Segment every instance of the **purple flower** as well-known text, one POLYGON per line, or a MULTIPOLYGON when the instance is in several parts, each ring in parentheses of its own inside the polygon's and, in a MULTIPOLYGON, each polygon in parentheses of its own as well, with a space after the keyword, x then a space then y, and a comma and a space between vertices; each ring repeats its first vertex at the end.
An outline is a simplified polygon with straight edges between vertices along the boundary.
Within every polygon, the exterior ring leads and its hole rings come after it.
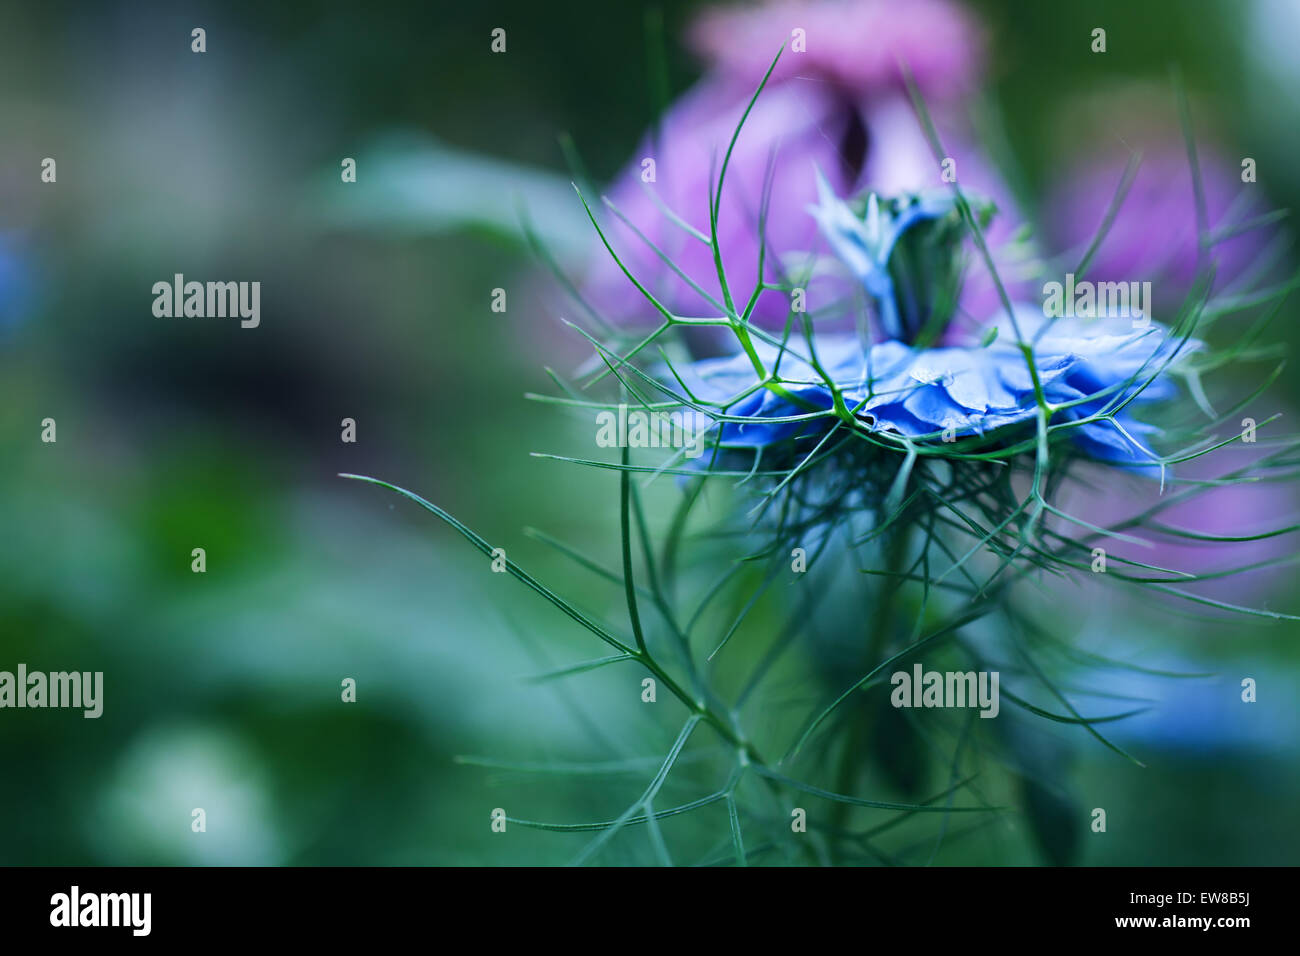
POLYGON ((1175 499, 1187 486, 1176 483, 1161 491, 1153 485, 1135 485, 1116 495, 1113 485, 1083 481, 1076 486, 1065 509, 1097 526, 1113 527, 1161 506, 1154 518, 1123 533, 1150 543, 1145 546, 1118 539, 1099 541, 1114 556, 1166 569, 1200 575, 1259 565, 1259 569, 1184 585, 1179 588, 1231 603, 1247 603, 1268 591, 1281 575, 1293 573, 1291 565, 1275 563, 1295 553, 1295 533, 1266 536, 1254 540, 1216 541, 1205 538, 1248 538, 1300 524, 1300 506, 1286 468, 1271 481, 1269 468, 1260 466, 1260 445, 1234 444, 1178 466, 1178 478, 1196 481, 1214 481, 1239 472, 1244 480, 1202 489, 1184 499, 1175 499))
POLYGON ((777 65, 772 78, 778 82, 797 76, 814 76, 850 92, 861 93, 901 85, 899 62, 905 63, 925 95, 946 98, 972 89, 981 71, 985 43, 976 24, 964 11, 942 0, 912 0, 905 4, 883 0, 817 0, 813 2, 785 1, 756 6, 715 8, 701 16, 690 33, 690 44, 717 68, 753 88, 766 72, 777 49, 785 42, 789 52, 777 65))
MULTIPOLYGON (((1098 281, 1152 281, 1155 296, 1166 304, 1177 303, 1190 287, 1197 265, 1198 249, 1196 207, 1188 156, 1181 143, 1158 143, 1144 152, 1136 176, 1088 271, 1088 278, 1098 281)), ((1129 155, 1092 156, 1067 171, 1046 205, 1050 229, 1059 248, 1083 251, 1092 242, 1120 182, 1129 155)), ((1211 150, 1197 148, 1210 231, 1240 223, 1261 211, 1250 192, 1257 187, 1242 182, 1240 171, 1211 150)), ((1217 243, 1210 252, 1217 261, 1215 287, 1220 289, 1244 272, 1259 253, 1263 234, 1252 230, 1217 243)))
MULTIPOLYGON (((951 105, 974 82, 981 43, 969 21, 947 3, 928 1, 907 5, 819 3, 795 7, 783 4, 706 14, 692 35, 696 47, 714 60, 713 70, 665 114, 657 137, 648 136, 609 192, 609 200, 636 228, 609 216, 607 234, 625 265, 670 311, 685 316, 718 315, 722 296, 712 249, 665 214, 665 208, 707 237, 710 193, 730 141, 770 60, 796 27, 806 30, 807 53, 786 49, 772 78, 746 119, 727 169, 717 224, 719 249, 736 309, 742 310, 758 279, 761 211, 771 162, 764 282, 789 284, 827 250, 805 208, 818 199, 815 172, 820 169, 837 195, 853 195, 867 189, 894 195, 942 185, 941 168, 898 78, 897 58, 908 62, 931 110, 959 182, 1007 207, 1010 195, 981 154, 967 144, 961 124, 951 121, 951 105), (643 182, 644 159, 655 160, 654 182, 643 182)), ((583 293, 606 319, 618 323, 656 323, 658 315, 603 251, 594 255, 583 293)), ((817 273, 804 285, 807 310, 821 320, 852 311, 856 284, 841 273, 817 273)), ((752 318, 768 328, 782 325, 790 308, 787 293, 766 289, 758 299, 752 318)), ((962 302, 970 313, 983 314, 995 299, 979 265, 962 302)), ((995 246, 1008 239, 1007 217, 999 217, 989 238, 995 246)))

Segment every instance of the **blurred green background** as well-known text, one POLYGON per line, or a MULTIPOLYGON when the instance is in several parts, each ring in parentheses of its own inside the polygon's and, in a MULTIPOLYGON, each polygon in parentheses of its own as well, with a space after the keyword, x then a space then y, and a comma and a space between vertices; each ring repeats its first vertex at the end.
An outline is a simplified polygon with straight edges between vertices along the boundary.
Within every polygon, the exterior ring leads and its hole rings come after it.
MULTIPOLYGON (((455 762, 456 755, 599 761, 663 753, 679 717, 641 704, 633 670, 597 672, 565 686, 528 684, 522 677, 602 651, 424 513, 380 489, 336 478, 343 471, 380 476, 441 504, 561 592, 618 621, 620 596, 522 532, 533 525, 609 560, 618 553, 615 475, 531 457, 529 451, 572 451, 579 422, 522 396, 550 388, 543 366, 569 371, 586 354, 509 228, 459 227, 378 183, 407 142, 457 151, 427 188, 456 194, 486 168, 465 155, 509 163, 546 215, 568 175, 559 136, 570 134, 593 178, 605 182, 626 161, 653 115, 646 13, 662 14, 672 94, 687 90, 699 69, 676 40, 695 8, 683 3, 199 3, 133 2, 0 4, 0 668, 103 670, 105 715, 85 721, 77 711, 0 711, 0 864, 510 864, 564 862, 585 838, 488 826, 492 808, 539 820, 611 819, 638 794, 654 763, 597 780, 548 779, 455 762), (263 325, 154 319, 150 286, 179 272, 198 279, 260 279, 263 325), (339 160, 359 158, 356 196, 340 194, 339 160), (489 54, 489 31, 507 28, 508 54, 489 54), (58 159, 57 185, 38 181, 44 156, 58 159), (192 27, 207 29, 207 54, 190 53, 192 27), (357 444, 339 442, 341 418, 358 422, 357 444), (190 833, 191 808, 207 810, 207 834, 190 833), (342 678, 357 679, 358 703, 340 703, 342 678), (507 313, 489 310, 494 287, 510 290, 507 313), (190 573, 193 547, 207 549, 207 573, 190 573), (57 419, 57 444, 39 441, 43 418, 57 419)), ((1293 3, 974 3, 991 34, 989 97, 1002 114, 1026 198, 1049 188, 1063 156, 1097 133, 1070 127, 1064 105, 1124 77, 1164 84, 1174 62, 1229 155, 1255 156, 1271 204, 1300 206, 1294 167, 1300 121, 1293 53, 1269 39, 1300 24, 1293 3), (1112 50, 1103 65, 1077 38, 1106 25, 1112 50)), ((1083 841, 1076 859, 1093 865, 1294 863, 1299 848, 1295 627, 1252 621, 1215 622, 1096 606, 1077 612, 1081 627, 1204 668, 1259 676, 1268 727, 1216 746, 1189 728, 1182 739, 1133 743, 1149 766, 1138 770, 1079 733, 1060 782, 1110 814, 1108 836, 1083 841)), ((1011 815, 938 853, 937 863, 1038 863, 1048 858, 1022 821, 1011 815)), ((725 831, 725 809, 716 807, 670 832, 705 853, 725 831)), ((613 842, 603 862, 639 861, 643 835, 613 842)), ((1276 391, 1278 406, 1300 407, 1294 374, 1276 391)), ((1290 305, 1274 332, 1297 339, 1290 305)), ((1280 593, 1269 606, 1298 611, 1295 594, 1280 593)))

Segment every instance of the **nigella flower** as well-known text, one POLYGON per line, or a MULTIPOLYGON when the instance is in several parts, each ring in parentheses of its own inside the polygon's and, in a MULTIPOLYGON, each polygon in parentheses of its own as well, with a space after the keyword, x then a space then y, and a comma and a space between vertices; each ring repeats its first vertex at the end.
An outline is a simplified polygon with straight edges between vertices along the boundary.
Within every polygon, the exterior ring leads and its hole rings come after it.
MULTIPOLYGON (((1234 603, 1266 597, 1282 577, 1294 574, 1295 538, 1300 506, 1287 458, 1269 445, 1233 443, 1209 455, 1178 465, 1179 483, 1161 493, 1153 483, 1135 483, 1120 494, 1097 475, 1079 474, 1065 501, 1066 509, 1095 525, 1105 527, 1123 526, 1130 540, 1115 540, 1108 546, 1118 557, 1206 578, 1191 586, 1197 593, 1234 603)), ((1289 411, 1283 413, 1281 422, 1292 420, 1289 411)))
POLYGON ((1052 425, 1075 422, 1070 436, 1078 447, 1094 458, 1132 466, 1157 465, 1159 459, 1143 440, 1153 429, 1133 416, 1135 407, 1170 397, 1173 385, 1162 372, 1177 358, 1199 348, 1199 343, 1182 341, 1154 322, 1115 317, 1048 319, 1041 308, 1018 304, 986 345, 925 348, 913 344, 921 326, 914 309, 901 306, 923 300, 939 269, 931 265, 912 277, 892 268, 899 243, 922 223, 930 229, 921 246, 943 258, 952 248, 933 239, 960 226, 953 195, 932 193, 884 202, 871 193, 860 218, 820 178, 821 203, 809 209, 850 273, 858 279, 876 306, 888 338, 866 348, 855 334, 813 335, 810 355, 762 341, 753 348, 764 369, 780 369, 780 380, 773 388, 758 378, 752 355, 697 361, 681 379, 696 399, 720 405, 728 419, 722 425, 718 441, 725 446, 763 447, 786 439, 820 435, 845 416, 807 418, 807 411, 845 410, 868 430, 911 441, 950 442, 1035 422, 1044 403, 1053 410, 1052 425))
POLYGON ((784 40, 791 42, 793 55, 778 64, 772 78, 778 81, 797 76, 817 75, 847 90, 869 91, 899 81, 899 60, 904 60, 927 95, 968 92, 978 77, 984 53, 982 32, 965 11, 943 0, 911 0, 905 5, 882 0, 779 0, 756 5, 718 7, 706 11, 694 24, 688 37, 692 46, 728 74, 739 79, 752 89, 769 67, 773 48, 784 40))
MULTIPOLYGON (((1088 275, 1096 280, 1151 280, 1164 301, 1176 302, 1191 285, 1199 257, 1193 182, 1187 153, 1180 142, 1157 143, 1142 154, 1134 179, 1093 259, 1088 275)), ((1222 288, 1243 273, 1257 260, 1265 238, 1259 230, 1228 232, 1256 214, 1250 204, 1252 186, 1243 185, 1240 172, 1211 149, 1201 147, 1198 159, 1210 230, 1223 235, 1210 250, 1216 262, 1216 286, 1222 288)), ((1050 229, 1056 242, 1063 248, 1084 249, 1093 239, 1120 180, 1127 157, 1103 154, 1086 157, 1061 176, 1046 206, 1050 229)))
POLYGON ((1104 237, 1092 258, 1089 273, 1092 279, 1120 281, 1151 280, 1156 296, 1165 303, 1178 303, 1192 285, 1195 272, 1209 258, 1214 260, 1216 289, 1223 290, 1252 272, 1270 238, 1262 185, 1255 184, 1254 160, 1234 154, 1211 130, 1195 139, 1196 180, 1185 131, 1172 122, 1167 106, 1167 91, 1126 82, 1116 89, 1100 92, 1066 103, 1061 114, 1071 118, 1069 128, 1061 131, 1059 147, 1071 159, 1053 180, 1042 205, 1044 224, 1056 248, 1079 254, 1092 243, 1114 200, 1122 198, 1104 237), (1080 150, 1077 129, 1107 129, 1107 134, 1080 150), (1209 241, 1203 249, 1198 232, 1198 192, 1203 202, 1209 241), (1117 194, 1127 164, 1138 163, 1123 198, 1117 194))
MULTIPOLYGON (((652 849, 659 862, 746 863, 770 851, 808 862, 933 862, 936 842, 897 839, 878 849, 866 810, 943 815, 995 811, 989 795, 1010 792, 1054 862, 1071 862, 1064 828, 1083 833, 1087 818, 1059 794, 1065 765, 1054 736, 1026 733, 1028 720, 1047 719, 1135 760, 1105 735, 1141 710, 1091 695, 1078 673, 1094 653, 1076 654, 1059 590, 1037 599, 1024 585, 1086 582, 1206 601, 1180 587, 1188 578, 1108 551, 1135 540, 1134 525, 1100 526, 1062 509, 1062 488, 1098 473, 1111 496, 1123 469, 1159 476, 1223 445, 1203 374, 1249 356, 1245 347, 1179 366, 1203 346, 1192 337, 1209 293, 1162 326, 1148 308, 1051 317, 998 267, 998 234, 1017 220, 959 145, 954 155, 960 191, 941 181, 930 138, 948 152, 954 142, 926 104, 943 109, 966 88, 945 71, 966 72, 961 18, 940 1, 820 3, 712 15, 695 37, 715 62, 699 86, 670 110, 613 192, 614 220, 593 217, 602 247, 586 291, 606 320, 654 322, 648 334, 585 334, 598 353, 572 383, 552 373, 563 395, 534 396, 596 422, 596 452, 543 456, 617 477, 619 562, 608 567, 562 541, 549 542, 603 581, 627 611, 607 620, 614 601, 568 600, 440 506, 390 485, 457 531, 481 557, 613 651, 547 672, 547 680, 637 667, 642 687, 682 721, 621 812, 601 811, 594 822, 540 820, 531 791, 512 798, 511 827, 594 833, 573 861, 596 860, 615 840, 652 849), (953 667, 939 685, 1001 674, 1000 708, 962 718, 955 697, 903 715, 886 687, 898 673, 953 667), (827 802, 816 839, 789 841, 789 821, 771 810, 811 795, 827 802), (695 849, 657 820, 712 806, 722 829, 695 849), (1185 372, 1196 399, 1155 423, 1153 403, 1173 398, 1178 371, 1185 372), (645 428, 610 438, 601 420, 636 403, 645 428), (692 335, 732 336, 734 355, 702 359, 692 335), (909 62, 923 96, 910 103, 899 88, 896 57, 909 62), (664 473, 681 478, 678 501, 642 493, 664 473), (976 781, 984 753, 1008 773, 990 789, 976 781), (794 38, 806 42, 773 64, 764 52, 794 38), (709 768, 686 775, 677 768, 687 751, 709 768), (644 823, 651 839, 627 840, 623 831, 644 823), (787 280, 802 261, 807 290, 787 280), (701 445, 696 414, 712 420, 701 445), (793 712, 793 727, 771 718, 793 712)), ((1210 600, 1211 607, 1280 618, 1288 615, 1210 600)))

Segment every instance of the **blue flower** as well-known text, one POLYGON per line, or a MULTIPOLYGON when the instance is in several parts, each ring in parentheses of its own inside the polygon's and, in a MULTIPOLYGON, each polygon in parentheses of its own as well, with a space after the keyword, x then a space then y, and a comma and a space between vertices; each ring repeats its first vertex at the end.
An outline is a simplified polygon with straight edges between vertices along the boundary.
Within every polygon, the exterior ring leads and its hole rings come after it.
MULTIPOLYGON (((838 421, 830 415, 792 423, 770 420, 834 408, 832 384, 865 429, 923 442, 982 435, 1033 423, 1039 411, 1033 381, 1020 345, 1005 335, 987 347, 969 346, 917 349, 893 339, 865 347, 856 336, 841 334, 814 337, 815 358, 827 374, 825 378, 796 353, 807 344, 796 339, 784 355, 775 347, 759 342, 755 349, 767 370, 779 366, 782 394, 764 386, 735 401, 730 400, 759 381, 747 355, 701 360, 678 372, 697 399, 723 404, 726 416, 743 416, 753 421, 721 423, 719 437, 722 446, 758 448, 797 437, 820 437, 838 421)), ((1032 344, 1037 376, 1046 402, 1055 408, 1052 425, 1111 411, 1111 415, 1069 429, 1074 444, 1091 457, 1129 466, 1155 465, 1159 459, 1144 441, 1155 430, 1132 416, 1135 407, 1171 397, 1174 385, 1161 372, 1167 363, 1200 344, 1181 341, 1153 321, 1137 328, 1130 318, 1044 319, 1041 310, 1020 305, 1015 313, 1024 340, 1032 344)))

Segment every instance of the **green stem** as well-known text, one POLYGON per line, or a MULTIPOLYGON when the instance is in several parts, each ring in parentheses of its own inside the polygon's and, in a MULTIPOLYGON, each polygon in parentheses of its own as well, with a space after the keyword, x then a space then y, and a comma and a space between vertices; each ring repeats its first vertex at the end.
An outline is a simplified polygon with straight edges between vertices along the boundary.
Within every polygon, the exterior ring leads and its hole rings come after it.
MULTIPOLYGON (((883 658, 890 639, 895 629, 893 616, 900 585, 898 575, 906 558, 909 537, 905 515, 901 515, 898 524, 899 530, 889 537, 885 552, 885 569, 888 573, 881 578, 880 599, 875 602, 873 620, 860 670, 864 674, 878 665, 883 658)), ((851 709, 847 718, 848 728, 837 773, 835 790, 843 794, 850 794, 861 769, 861 761, 869 744, 875 711, 868 709, 860 714, 851 709)), ((837 802, 833 808, 831 823, 835 832, 846 830, 851 805, 837 802)), ((832 843, 832 862, 837 862, 838 843, 832 843)))

